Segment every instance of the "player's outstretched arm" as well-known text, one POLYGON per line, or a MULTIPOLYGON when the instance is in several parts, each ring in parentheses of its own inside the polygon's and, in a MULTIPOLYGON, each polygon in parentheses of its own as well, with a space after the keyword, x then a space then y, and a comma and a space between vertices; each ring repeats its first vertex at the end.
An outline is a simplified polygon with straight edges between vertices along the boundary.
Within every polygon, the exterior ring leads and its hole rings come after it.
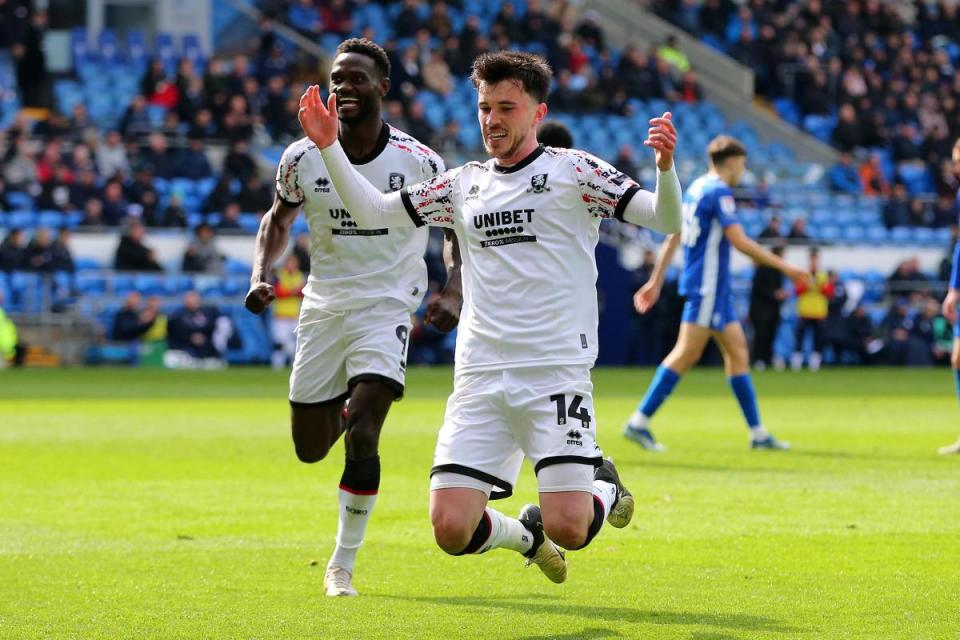
POLYGON ((665 112, 662 117, 651 119, 645 146, 654 149, 658 168, 656 187, 653 193, 640 191, 630 201, 624 211, 623 219, 634 224, 644 226, 665 234, 674 234, 680 232, 682 191, 674 166, 673 156, 676 148, 677 134, 670 112, 665 112))
POLYGON ((655 305, 659 298, 666 273, 673 259, 674 254, 682 236, 678 233, 669 235, 661 245, 654 268, 649 279, 634 295, 634 306, 639 313, 644 314, 650 311, 655 305))
POLYGON ((444 229, 445 236, 443 254, 445 264, 447 268, 447 280, 439 296, 435 298, 428 305, 425 317, 425 322, 433 324, 439 331, 450 332, 458 323, 463 302, 461 273, 462 261, 457 237, 451 229, 444 229))
POLYGON ((269 280, 269 272, 272 266, 285 250, 289 242, 290 230, 299 208, 286 205, 276 193, 273 204, 263 217, 256 238, 250 289, 245 299, 245 307, 250 311, 257 314, 262 313, 276 297, 275 291, 269 280))
POLYGON ((338 194, 353 218, 360 227, 373 228, 410 226, 414 224, 403 206, 399 192, 383 195, 359 173, 353 167, 338 141, 339 122, 336 107, 336 94, 331 93, 326 105, 319 96, 319 85, 312 85, 301 97, 298 118, 305 133, 319 150, 338 194))
POLYGON ((805 270, 789 263, 757 243, 747 236, 740 224, 733 224, 726 227, 724 231, 726 237, 737 250, 752 258, 755 262, 778 269, 793 281, 808 281, 811 275, 805 270))

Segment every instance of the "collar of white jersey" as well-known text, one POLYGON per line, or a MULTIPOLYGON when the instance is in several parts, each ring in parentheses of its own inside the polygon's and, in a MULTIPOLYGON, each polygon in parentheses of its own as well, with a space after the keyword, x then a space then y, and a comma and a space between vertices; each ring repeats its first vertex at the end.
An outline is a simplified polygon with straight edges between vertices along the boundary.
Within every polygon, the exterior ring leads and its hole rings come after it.
POLYGON ((390 127, 386 122, 382 122, 382 126, 378 138, 377 142, 373 149, 362 157, 358 157, 351 155, 341 141, 341 145, 349 161, 354 165, 362 165, 370 163, 378 157, 384 150, 389 142, 390 136, 390 127))
POLYGON ((499 173, 505 174, 517 172, 528 166, 541 156, 544 152, 544 146, 541 144, 527 156, 522 160, 511 166, 505 166, 499 165, 495 160, 494 165, 494 170, 499 173))

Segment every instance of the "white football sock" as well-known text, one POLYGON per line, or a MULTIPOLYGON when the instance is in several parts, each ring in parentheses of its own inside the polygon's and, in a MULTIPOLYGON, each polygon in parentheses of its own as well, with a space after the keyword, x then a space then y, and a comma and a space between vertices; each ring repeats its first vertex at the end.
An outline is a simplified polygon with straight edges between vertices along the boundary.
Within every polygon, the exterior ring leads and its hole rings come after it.
POLYGON ((340 489, 338 493, 339 509, 338 527, 335 550, 327 566, 337 566, 345 568, 352 573, 357 552, 363 542, 366 528, 376 500, 377 495, 359 495, 340 489))
POLYGON ((604 518, 608 515, 617 498, 618 491, 616 485, 602 480, 594 480, 593 485, 593 495, 600 500, 604 508, 604 518))
POLYGON ((752 441, 757 441, 765 439, 770 436, 769 432, 761 425, 755 427, 750 429, 750 433, 752 441))
POLYGON ((527 553, 533 546, 533 535, 519 520, 507 516, 487 506, 485 513, 490 517, 491 531, 488 541, 477 553, 483 553, 492 549, 499 548, 511 549, 520 553, 527 553))
POLYGON ((638 410, 635 410, 628 420, 628 425, 633 428, 640 429, 649 427, 650 419, 638 410))

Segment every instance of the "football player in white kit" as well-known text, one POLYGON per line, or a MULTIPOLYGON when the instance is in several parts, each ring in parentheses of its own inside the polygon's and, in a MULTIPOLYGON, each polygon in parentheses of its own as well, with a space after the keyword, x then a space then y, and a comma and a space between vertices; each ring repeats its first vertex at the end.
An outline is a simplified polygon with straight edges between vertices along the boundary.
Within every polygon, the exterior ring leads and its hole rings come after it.
POLYGON ((546 114, 552 71, 542 58, 528 53, 502 52, 482 55, 473 64, 472 79, 478 90, 478 116, 489 161, 469 163, 385 196, 352 168, 337 139, 336 96, 324 105, 315 86, 301 98, 300 122, 308 136, 318 147, 337 189, 362 226, 441 226, 456 231, 462 256, 463 306, 456 348, 455 382, 438 440, 431 477, 430 513, 437 544, 450 554, 482 553, 501 546, 522 553, 555 583, 566 579, 566 559, 557 546, 575 550, 587 546, 606 520, 616 527, 626 526, 633 514, 633 499, 597 446, 590 374, 598 350, 595 247, 601 218, 614 217, 670 234, 679 232, 681 191, 672 161, 677 136, 669 114, 651 120, 646 145, 656 150, 658 172, 656 193, 644 192, 632 179, 583 151, 541 147, 535 130, 546 114), (540 506, 527 505, 515 520, 487 506, 489 499, 510 495, 524 456, 533 464, 540 492, 540 506))
MULTIPOLYGON (((373 509, 380 482, 379 435, 391 403, 403 393, 411 313, 419 306, 428 284, 424 259, 427 237, 423 229, 359 228, 356 211, 339 198, 318 150, 308 138, 302 138, 285 149, 277 174, 277 194, 273 207, 264 217, 258 234, 247 309, 260 314, 275 297, 268 271, 288 245, 290 227, 301 207, 306 215, 311 237, 311 268, 299 319, 296 351, 290 381, 292 435, 298 459, 310 463, 322 460, 343 432, 347 457, 339 488, 339 519, 336 546, 325 573, 324 588, 327 596, 357 595, 352 583, 355 557, 373 509), (343 418, 346 399, 350 407, 343 418)), ((381 121, 381 101, 389 87, 389 61, 383 49, 368 40, 350 39, 339 45, 330 74, 330 92, 339 98, 340 139, 352 165, 381 191, 392 192, 443 172, 442 158, 418 141, 381 121)), ((460 307, 458 265, 445 290, 428 308, 428 317, 439 329, 448 330, 457 323, 460 307)))

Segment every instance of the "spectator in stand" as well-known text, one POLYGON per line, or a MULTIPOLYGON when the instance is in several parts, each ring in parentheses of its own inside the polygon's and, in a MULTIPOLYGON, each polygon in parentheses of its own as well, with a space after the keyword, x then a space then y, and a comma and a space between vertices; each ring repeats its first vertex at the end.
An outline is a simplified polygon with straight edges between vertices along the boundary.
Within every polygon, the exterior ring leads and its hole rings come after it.
POLYGON ((657 51, 658 57, 666 61, 669 65, 682 74, 687 73, 690 69, 690 64, 686 55, 678 45, 676 37, 672 34, 667 36, 664 42, 657 51))
POLYGON ((824 331, 829 309, 829 302, 834 294, 834 285, 826 273, 819 268, 819 250, 815 247, 810 249, 809 258, 809 272, 811 276, 808 280, 796 281, 795 286, 797 297, 796 307, 798 318, 796 329, 794 348, 790 361, 791 369, 797 371, 801 369, 804 361, 805 339, 809 333, 812 341, 812 348, 807 362, 811 371, 818 371, 821 365, 824 340, 824 331))
POLYGON ((82 208, 87 201, 91 199, 99 196, 100 191, 97 181, 97 175, 94 171, 85 169, 79 172, 69 190, 68 209, 72 210, 82 208))
POLYGON ((323 31, 323 24, 321 16, 315 5, 313 0, 294 0, 290 5, 287 16, 289 24, 308 37, 316 37, 322 35, 323 31))
POLYGON ((841 330, 833 334, 828 331, 826 344, 832 349, 838 362, 842 362, 847 354, 854 358, 856 362, 862 365, 872 364, 873 356, 876 351, 875 340, 873 336, 873 323, 865 307, 859 305, 846 317, 842 318, 841 330))
POLYGON ((774 242, 779 243, 783 238, 781 217, 773 215, 764 229, 760 233, 758 237, 759 240, 765 242, 774 242))
POLYGON ((640 174, 637 164, 633 146, 629 144, 620 145, 617 156, 615 157, 613 166, 617 167, 622 173, 635 180, 639 184, 641 183, 640 174))
POLYGON ((22 366, 26 350, 25 346, 20 342, 16 325, 7 315, 4 309, 4 295, 2 290, 0 290, 0 370, 9 366, 22 366))
POLYGON ((956 224, 958 211, 955 199, 946 194, 939 194, 932 212, 931 226, 938 228, 946 227, 956 224))
POLYGON ((74 176, 68 166, 60 164, 53 169, 54 173, 51 178, 42 183, 42 189, 37 201, 40 207, 46 209, 55 209, 61 211, 66 211, 70 209, 71 186, 74 180, 74 176))
POLYGON ((230 145, 230 149, 224 160, 223 173, 244 182, 249 179, 256 171, 256 165, 248 150, 248 143, 243 140, 234 140, 230 145))
POLYGON ((154 251, 144 244, 145 229, 142 223, 136 220, 132 220, 127 223, 127 227, 121 238, 116 251, 114 268, 119 271, 163 271, 162 267, 157 260, 154 251))
POLYGON ((194 137, 188 138, 188 146, 181 153, 177 169, 175 173, 177 176, 186 177, 196 180, 206 178, 212 176, 213 172, 205 151, 205 144, 202 138, 194 137))
POLYGON ((438 0, 431 3, 431 12, 426 21, 425 26, 429 33, 434 37, 442 41, 453 34, 453 24, 449 15, 447 3, 442 0, 438 0))
POLYGON ((419 15, 420 0, 404 0, 402 9, 394 20, 394 29, 396 33, 412 35, 422 27, 422 22, 419 15))
POLYGON ((811 239, 807 231, 806 218, 798 217, 793 221, 787 237, 790 243, 801 244, 807 243, 811 239))
POLYGON ((0 211, 8 211, 12 208, 8 200, 7 193, 6 182, 2 174, 0 174, 0 211))
POLYGON ((232 183, 233 172, 230 167, 224 166, 224 172, 220 174, 213 189, 201 205, 204 212, 219 212, 224 210, 229 203, 233 202, 235 198, 233 194, 232 183))
POLYGON ((276 298, 273 307, 271 330, 273 341, 273 353, 271 359, 272 366, 276 369, 282 368, 293 361, 296 350, 296 331, 306 277, 299 267, 297 256, 291 253, 285 257, 282 267, 276 271, 273 285, 276 298))
POLYGON ((182 272, 191 273, 223 274, 224 258, 217 248, 214 228, 206 223, 202 223, 195 228, 195 238, 188 246, 185 251, 182 262, 182 272))
POLYGON ((45 228, 40 228, 36 230, 32 239, 25 249, 24 256, 23 269, 42 273, 51 272, 53 260, 52 240, 50 236, 50 230, 45 228))
POLYGON ((849 152, 862 146, 863 140, 862 128, 853 105, 848 103, 840 106, 838 121, 831 135, 831 140, 833 144, 843 151, 849 152))
POLYGON ((927 205, 918 197, 912 197, 909 202, 908 209, 908 219, 907 224, 914 227, 927 226, 931 226, 932 218, 932 212, 928 210, 927 205))
POLYGON ((37 162, 36 155, 29 141, 25 138, 16 140, 12 149, 4 159, 2 170, 4 179, 11 190, 28 190, 37 182, 37 162))
POLYGON ((221 231, 235 231, 243 229, 240 223, 241 208, 238 203, 234 202, 227 205, 222 214, 220 220, 217 225, 217 229, 221 231))
POLYGON ((323 26, 325 32, 335 34, 342 39, 347 38, 354 27, 351 8, 345 0, 329 0, 329 2, 323 2, 320 9, 323 26))
MULTIPOLYGON (((781 320, 781 305, 790 296, 784 285, 784 278, 781 271, 765 265, 756 265, 750 296, 749 316, 754 332, 752 359, 756 370, 762 370, 769 366, 773 366, 778 370, 783 370, 783 358, 774 354, 773 345, 781 320)), ((785 249, 781 243, 770 250, 776 255, 782 257, 785 249)))
POLYGON ((169 350, 164 359, 169 367, 196 367, 200 366, 218 368, 223 366, 222 353, 218 345, 221 341, 217 335, 221 317, 215 308, 202 306, 199 294, 193 290, 185 294, 182 307, 171 314, 168 321, 168 346, 169 350))
POLYGON ((432 129, 426 119, 425 109, 423 103, 418 100, 410 104, 408 116, 408 128, 404 130, 408 134, 418 140, 429 140, 432 134, 432 129))
POLYGON ((106 225, 103 215, 103 201, 99 198, 93 198, 85 203, 83 209, 83 217, 79 225, 86 227, 101 227, 106 225))
POLYGON ((130 104, 126 109, 120 121, 119 130, 124 138, 131 139, 144 135, 151 130, 151 126, 147 108, 147 102, 144 96, 139 95, 134 97, 130 104))
POLYGON ((150 166, 155 177, 170 179, 178 173, 178 160, 177 153, 170 148, 166 137, 159 133, 152 133, 149 137, 148 148, 141 153, 140 163, 150 166))
POLYGON ((128 203, 123 194, 123 188, 120 182, 116 180, 111 180, 105 184, 101 197, 101 200, 103 205, 102 216, 104 224, 111 226, 118 226, 128 214, 128 203))
POLYGON ((16 79, 22 103, 25 107, 49 108, 51 104, 46 59, 43 46, 45 32, 47 25, 47 11, 39 9, 34 10, 24 28, 15 33, 10 51, 16 65, 16 79))
POLYGON ((865 161, 860 166, 859 171, 859 175, 862 192, 865 196, 882 197, 888 197, 890 193, 890 186, 885 177, 881 164, 881 156, 877 153, 871 153, 865 161))
POLYGON ((434 48, 431 52, 428 60, 423 67, 423 80, 426 87, 432 91, 443 96, 447 96, 452 93, 454 86, 454 79, 449 67, 443 57, 442 50, 434 48))
POLYGON ((11 228, 8 232, 2 243, 0 243, 0 271, 5 272, 9 272, 23 268, 25 263, 26 239, 23 229, 11 228))
POLYGON ((142 308, 142 295, 136 291, 131 291, 126 297, 123 305, 114 318, 111 335, 114 340, 121 341, 138 341, 152 328, 160 316, 160 300, 155 297, 148 298, 146 307, 142 308))
POLYGON ((162 213, 150 217, 142 216, 148 226, 171 228, 185 228, 188 226, 187 221, 187 212, 183 205, 184 194, 180 191, 175 189, 170 195, 169 201, 162 213))
POLYGON ((234 95, 229 98, 227 112, 221 120, 221 131, 228 140, 248 142, 252 138, 254 131, 254 121, 247 100, 241 95, 234 95))
POLYGON ((270 208, 273 198, 273 191, 272 186, 265 183, 258 175, 254 174, 245 181, 236 199, 242 211, 256 212, 261 213, 270 208))
POLYGON ((298 267, 300 271, 309 276, 311 265, 310 236, 307 232, 297 235, 294 242, 293 253, 298 258, 298 267))
POLYGON ((701 89, 696 72, 690 70, 683 74, 677 88, 677 92, 681 101, 692 104, 700 102, 703 98, 701 89))
POLYGON ((926 291, 929 286, 929 282, 922 272, 918 258, 912 258, 902 261, 888 278, 887 285, 887 294, 896 298, 908 298, 912 293, 926 291))
POLYGON ((908 225, 910 215, 910 202, 905 184, 899 181, 894 183, 892 196, 884 206, 882 214, 885 227, 889 229, 896 227, 908 225))
MULTIPOLYGON (((430 147, 442 156, 448 158, 450 154, 462 152, 466 150, 466 145, 464 145, 460 138, 460 126, 458 121, 454 119, 449 119, 444 125, 443 129, 435 133, 430 140, 430 147)), ((543 140, 538 136, 538 140, 543 140)), ((454 164, 449 161, 448 164, 454 164)))
POLYGON ((857 195, 861 194, 862 188, 859 173, 854 165, 852 155, 848 152, 842 152, 839 157, 838 163, 833 166, 829 173, 829 182, 831 190, 835 192, 857 195))
POLYGON ((64 227, 59 230, 57 238, 52 242, 51 247, 52 258, 50 265, 51 270, 57 272, 62 272, 73 273, 75 269, 74 261, 69 247, 71 235, 69 228, 64 227))

